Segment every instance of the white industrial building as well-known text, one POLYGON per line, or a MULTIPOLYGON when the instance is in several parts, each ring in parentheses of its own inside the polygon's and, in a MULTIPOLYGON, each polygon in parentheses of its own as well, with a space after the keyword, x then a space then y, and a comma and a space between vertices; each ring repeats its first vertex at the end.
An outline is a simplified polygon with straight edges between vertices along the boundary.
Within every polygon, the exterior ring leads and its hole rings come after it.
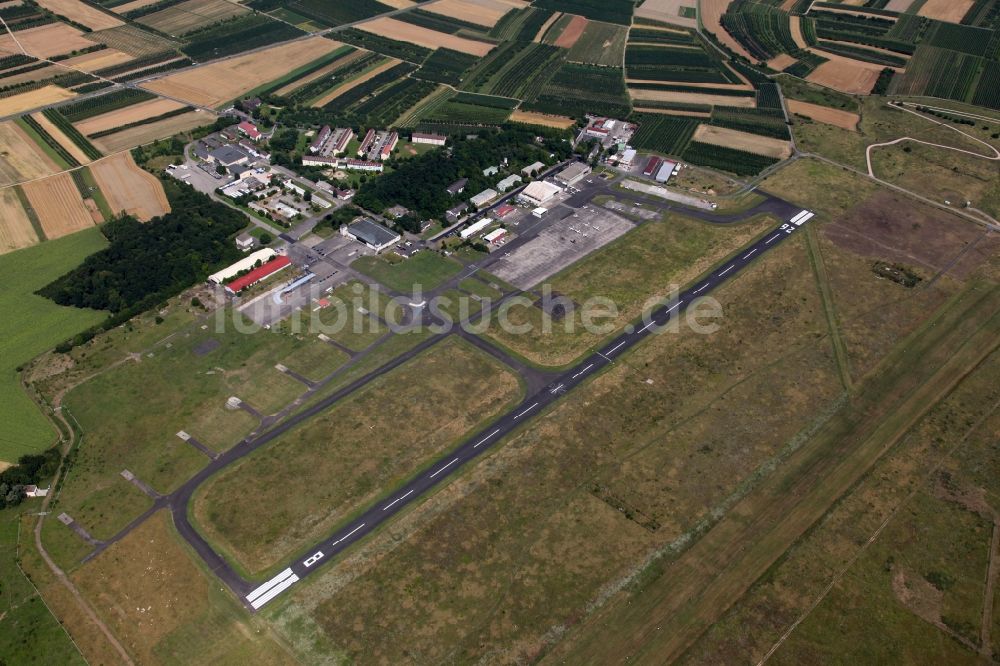
POLYGON ((478 209, 492 201, 498 197, 498 191, 491 189, 487 189, 470 198, 470 202, 474 207, 478 209))
POLYGON ((527 177, 532 177, 542 172, 545 168, 545 164, 539 161, 537 161, 532 164, 520 170, 522 174, 527 177))
POLYGON ((561 171, 555 176, 555 180, 567 186, 574 185, 592 172, 591 166, 581 162, 574 162, 561 171))
POLYGON ((508 176, 497 183, 497 190, 504 192, 515 186, 522 181, 521 177, 513 173, 512 175, 508 176))
POLYGON ((518 196, 522 200, 532 205, 539 206, 549 201, 563 190, 562 188, 552 183, 544 181, 536 181, 529 184, 518 196))
POLYGON ((264 248, 248 255, 239 261, 209 276, 208 280, 218 285, 244 271, 251 269, 259 262, 265 264, 278 254, 274 250, 269 248, 264 248))
POLYGON ((488 218, 483 218, 464 229, 460 232, 460 236, 462 239, 466 239, 470 237, 489 226, 492 222, 492 220, 488 218))
POLYGON ((636 157, 637 151, 634 149, 629 148, 624 151, 619 161, 619 166, 626 169, 630 169, 636 157))

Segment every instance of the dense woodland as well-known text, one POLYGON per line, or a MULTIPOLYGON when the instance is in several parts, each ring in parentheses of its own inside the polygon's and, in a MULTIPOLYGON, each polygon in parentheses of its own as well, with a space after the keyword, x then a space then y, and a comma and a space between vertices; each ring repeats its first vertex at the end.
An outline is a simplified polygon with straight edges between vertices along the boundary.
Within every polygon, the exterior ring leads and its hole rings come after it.
POLYGON ((24 455, 19 459, 17 464, 0 472, 0 509, 10 506, 17 506, 24 498, 24 486, 37 484, 40 480, 48 478, 54 475, 60 461, 60 454, 58 448, 53 448, 41 454, 35 455, 24 455))
POLYGON ((238 259, 240 254, 230 238, 247 224, 242 214, 173 179, 164 179, 163 183, 172 211, 145 224, 126 216, 108 223, 101 229, 110 242, 109 247, 88 257, 80 266, 41 289, 38 293, 62 305, 111 311, 114 320, 122 320, 170 297, 204 279, 219 266, 238 259))
POLYGON ((399 162, 395 171, 361 185, 354 202, 365 209, 381 212, 390 205, 399 204, 409 209, 422 218, 442 217, 445 211, 481 191, 493 187, 503 176, 503 168, 498 175, 483 177, 482 170, 491 166, 501 166, 503 160, 507 158, 510 172, 517 173, 520 168, 537 161, 549 164, 567 158, 572 152, 571 144, 554 132, 542 137, 541 143, 536 141, 537 132, 533 129, 510 128, 501 131, 487 130, 480 131, 476 138, 462 138, 452 142, 447 149, 432 151, 418 157, 399 162), (463 194, 453 198, 445 189, 461 177, 470 179, 463 194))

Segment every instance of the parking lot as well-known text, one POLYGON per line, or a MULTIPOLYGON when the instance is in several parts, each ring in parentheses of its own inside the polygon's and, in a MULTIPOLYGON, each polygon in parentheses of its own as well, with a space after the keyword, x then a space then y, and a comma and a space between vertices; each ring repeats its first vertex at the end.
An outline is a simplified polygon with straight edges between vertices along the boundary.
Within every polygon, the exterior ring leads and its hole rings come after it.
POLYGON ((634 225, 631 221, 609 210, 590 204, 575 209, 560 205, 550 210, 546 215, 551 217, 545 227, 530 241, 499 257, 490 267, 490 272, 520 289, 529 289, 578 260, 631 230, 634 225))

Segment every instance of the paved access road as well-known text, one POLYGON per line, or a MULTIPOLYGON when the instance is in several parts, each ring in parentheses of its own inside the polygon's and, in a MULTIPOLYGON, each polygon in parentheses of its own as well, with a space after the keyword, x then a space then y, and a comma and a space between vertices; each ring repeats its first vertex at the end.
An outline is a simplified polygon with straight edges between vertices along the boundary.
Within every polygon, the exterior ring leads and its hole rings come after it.
POLYGON ((374 505, 334 534, 297 556, 291 566, 245 595, 245 602, 253 611, 261 608, 305 577, 315 572, 337 555, 364 538, 398 513, 487 451, 516 429, 540 414, 564 395, 611 363, 631 347, 659 330, 700 298, 735 276, 750 263, 779 245, 811 218, 814 214, 776 199, 769 199, 768 209, 787 221, 755 242, 745 247, 709 275, 680 294, 675 301, 664 304, 645 317, 641 324, 627 326, 625 331, 572 368, 566 371, 485 429, 477 433, 457 448, 437 460, 424 471, 397 490, 393 495, 374 505))

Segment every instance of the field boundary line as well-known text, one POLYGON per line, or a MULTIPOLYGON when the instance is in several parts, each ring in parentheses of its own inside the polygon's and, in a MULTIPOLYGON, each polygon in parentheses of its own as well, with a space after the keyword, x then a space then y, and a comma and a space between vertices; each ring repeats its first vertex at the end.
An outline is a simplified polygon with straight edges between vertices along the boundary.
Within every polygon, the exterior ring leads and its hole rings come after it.
MULTIPOLYGON (((938 472, 945 461, 951 457, 968 439, 1000 406, 999 399, 965 434, 948 452, 941 456, 932 469, 928 471, 921 483, 896 505, 883 522, 877 527, 869 538, 862 544, 806 610, 789 627, 762 658, 758 661, 756 666, 763 666, 785 642, 795 630, 819 605, 848 572, 856 562, 878 538, 902 508, 910 502, 918 493, 922 492, 928 479, 938 472)), ((1000 528, 1000 523, 994 522, 994 538, 1000 528)), ((984 599, 984 604, 992 603, 992 599, 984 599)))
POLYGON ((845 389, 851 391, 853 385, 849 357, 845 343, 841 335, 835 304, 815 227, 810 225, 806 230, 806 247, 826 319, 829 329, 831 342, 840 379, 845 389))

